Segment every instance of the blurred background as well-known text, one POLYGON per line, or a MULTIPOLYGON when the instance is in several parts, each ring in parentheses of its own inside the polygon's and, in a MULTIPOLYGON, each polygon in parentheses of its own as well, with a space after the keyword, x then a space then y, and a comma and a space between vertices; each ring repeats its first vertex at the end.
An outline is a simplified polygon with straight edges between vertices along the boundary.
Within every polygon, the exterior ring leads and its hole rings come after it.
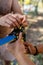
POLYGON ((36 13, 36 15, 40 13, 43 13, 43 0, 19 0, 20 5, 21 4, 23 12, 26 14, 30 14, 33 13, 33 11, 35 15, 36 13), (30 13, 30 12, 31 12, 32 13, 30 13))
MULTIPOLYGON (((35 45, 42 44, 43 44, 43 0, 19 0, 19 3, 21 7, 21 9, 23 12, 27 17, 28 23, 29 23, 27 32, 26 36, 26 40, 31 43, 35 45)), ((29 55, 30 59, 37 65, 43 65, 43 54, 38 54, 37 56, 29 55)))

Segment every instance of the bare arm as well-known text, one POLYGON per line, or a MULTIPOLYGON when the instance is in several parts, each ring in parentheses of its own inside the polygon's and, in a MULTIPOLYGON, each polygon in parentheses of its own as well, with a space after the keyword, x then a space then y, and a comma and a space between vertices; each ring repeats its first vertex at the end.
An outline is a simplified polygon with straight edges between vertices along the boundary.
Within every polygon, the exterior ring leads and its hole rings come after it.
POLYGON ((25 55, 20 55, 19 53, 18 58, 16 58, 19 64, 20 65, 35 65, 29 58, 28 56, 24 54, 25 55))
POLYGON ((15 57, 19 64, 20 65, 35 65, 29 58, 25 53, 26 51, 23 43, 24 43, 22 40, 22 36, 23 35, 19 34, 19 38, 16 42, 11 44, 12 45, 8 45, 8 49, 15 57))
POLYGON ((12 5, 12 9, 14 13, 18 13, 22 14, 21 8, 18 2, 18 0, 13 0, 12 5))

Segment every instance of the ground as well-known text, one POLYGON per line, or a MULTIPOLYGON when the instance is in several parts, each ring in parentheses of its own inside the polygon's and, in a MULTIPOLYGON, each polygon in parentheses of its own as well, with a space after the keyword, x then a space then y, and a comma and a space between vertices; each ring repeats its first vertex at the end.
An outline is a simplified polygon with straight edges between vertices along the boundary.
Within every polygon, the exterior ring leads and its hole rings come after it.
MULTIPOLYGON (((30 16, 28 16, 29 28, 28 27, 26 38, 28 42, 30 42, 35 45, 39 44, 43 44, 43 16, 41 15, 37 16, 34 16, 36 17, 30 16)), ((36 57, 37 56, 33 57, 35 56, 30 56, 33 61, 34 59, 35 64, 38 65, 43 65, 43 55, 39 55, 36 57)))
POLYGON ((42 43, 43 43, 43 16, 37 16, 35 17, 31 17, 29 18, 28 16, 29 26, 29 27, 27 31, 27 40, 35 44, 39 43, 37 44, 42 43), (30 26, 30 24, 31 24, 31 25, 30 26))

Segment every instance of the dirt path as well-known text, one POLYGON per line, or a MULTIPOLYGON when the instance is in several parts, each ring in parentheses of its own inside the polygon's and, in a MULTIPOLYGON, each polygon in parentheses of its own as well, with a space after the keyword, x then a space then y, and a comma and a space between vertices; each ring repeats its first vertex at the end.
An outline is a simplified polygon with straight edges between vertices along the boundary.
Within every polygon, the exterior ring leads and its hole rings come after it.
POLYGON ((39 43, 37 44, 42 43, 43 43, 43 16, 37 16, 39 17, 34 17, 34 19, 30 17, 28 17, 29 24, 30 23, 32 23, 30 27, 27 32, 27 39, 26 37, 27 41, 28 41, 35 44, 39 43))

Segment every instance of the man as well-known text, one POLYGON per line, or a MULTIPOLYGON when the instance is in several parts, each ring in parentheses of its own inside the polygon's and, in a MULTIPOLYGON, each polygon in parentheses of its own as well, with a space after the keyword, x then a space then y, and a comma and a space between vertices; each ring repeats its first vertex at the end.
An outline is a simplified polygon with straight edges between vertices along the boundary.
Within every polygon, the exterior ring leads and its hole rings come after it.
MULTIPOLYGON (((12 31, 15 27, 19 27, 21 23, 22 25, 23 24, 24 26, 25 22, 24 24, 25 20, 25 17, 23 15, 19 15, 22 14, 20 7, 17 0, 0 0, 0 38, 2 38, 6 36, 7 35, 12 32, 12 31), (24 20, 21 22, 22 18, 24 20), (13 11, 14 14, 12 14, 13 11), (18 13, 20 14, 17 14, 18 13)), ((13 55, 8 51, 6 45, 2 45, 4 46, 0 46, 0 50, 1 58, 5 61, 5 65, 9 65, 10 65, 10 61, 13 61, 15 59, 13 55), (7 63, 8 63, 9 64, 7 64, 7 63)))

